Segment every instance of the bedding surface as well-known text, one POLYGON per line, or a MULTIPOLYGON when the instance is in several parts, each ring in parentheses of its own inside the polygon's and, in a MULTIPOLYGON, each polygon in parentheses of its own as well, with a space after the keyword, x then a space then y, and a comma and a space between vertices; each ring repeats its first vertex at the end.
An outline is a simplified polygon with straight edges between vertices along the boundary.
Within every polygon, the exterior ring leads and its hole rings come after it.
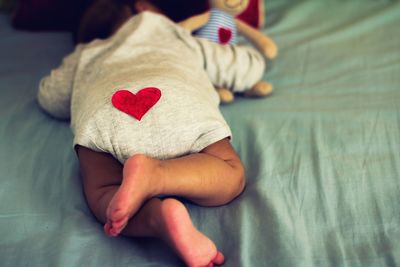
MULTIPOLYGON (((400 1, 338 1, 275 1, 267 3, 267 27, 263 30, 276 40, 280 49, 280 56, 268 65, 264 78, 274 84, 275 92, 271 97, 256 100, 238 97, 234 104, 222 107, 222 111, 232 129, 234 145, 246 165, 247 185, 245 192, 228 206, 205 208, 186 203, 195 225, 213 239, 227 259, 225 267, 294 266, 400 266, 400 108, 400 1)), ((59 65, 63 57, 73 49, 70 35, 63 33, 30 33, 12 30, 7 15, 0 16, 0 266, 184 266, 166 245, 153 239, 107 238, 87 207, 82 191, 77 160, 72 147, 72 136, 68 121, 54 120, 41 111, 35 99, 40 78, 59 65)))

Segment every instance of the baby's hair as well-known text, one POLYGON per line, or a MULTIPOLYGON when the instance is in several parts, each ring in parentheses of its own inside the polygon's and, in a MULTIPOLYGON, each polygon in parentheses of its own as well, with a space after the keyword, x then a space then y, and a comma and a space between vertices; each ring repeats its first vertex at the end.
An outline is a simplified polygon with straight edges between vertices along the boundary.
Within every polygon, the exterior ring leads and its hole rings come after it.
MULTIPOLYGON (((127 20, 136 13, 135 6, 135 0, 95 0, 84 13, 80 22, 79 28, 75 37, 75 41, 79 43, 87 43, 97 38, 102 39, 107 38, 127 20)), ((206 0, 197 0, 193 1, 183 0, 146 0, 161 10, 169 18, 176 22, 181 21, 189 17, 206 11, 208 7, 206 0)))
POLYGON ((174 21, 177 22, 181 21, 191 16, 204 12, 208 9, 208 0, 190 0, 192 1, 184 0, 148 0, 153 4, 162 10, 164 14, 174 21))
POLYGON ((118 23, 125 20, 132 15, 130 7, 124 1, 118 0, 96 0, 90 5, 84 13, 81 19, 77 33, 76 42, 81 43, 87 43, 97 38, 104 39, 110 36, 118 23))

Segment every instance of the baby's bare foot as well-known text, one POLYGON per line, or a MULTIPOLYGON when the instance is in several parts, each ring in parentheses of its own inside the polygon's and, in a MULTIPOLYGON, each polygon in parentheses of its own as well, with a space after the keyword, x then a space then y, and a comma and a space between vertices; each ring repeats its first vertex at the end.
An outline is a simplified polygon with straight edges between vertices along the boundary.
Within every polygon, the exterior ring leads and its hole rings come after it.
POLYGON ((185 207, 182 203, 174 199, 167 199, 162 202, 161 210, 161 214, 158 227, 160 234, 166 242, 172 246, 178 254, 189 267, 205 267, 224 264, 224 257, 222 253, 218 251, 214 243, 206 236, 195 228, 185 207))
POLYGON ((107 209, 107 221, 104 227, 106 234, 110 236, 116 236, 124 229, 127 224, 129 219, 137 212, 145 201, 154 195, 154 185, 153 178, 155 174, 156 166, 157 161, 143 155, 134 155, 125 162, 123 170, 123 180, 121 185, 116 193, 111 200, 107 209))

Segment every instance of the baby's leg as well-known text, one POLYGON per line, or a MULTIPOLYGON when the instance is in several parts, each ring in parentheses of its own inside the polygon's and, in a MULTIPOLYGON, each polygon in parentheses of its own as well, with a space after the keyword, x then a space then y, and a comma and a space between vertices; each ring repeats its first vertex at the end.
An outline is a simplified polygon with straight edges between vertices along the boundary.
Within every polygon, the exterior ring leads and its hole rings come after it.
POLYGON ((142 155, 136 155, 130 158, 125 162, 123 172, 123 180, 121 185, 109 204, 107 211, 107 227, 111 233, 115 235, 121 232, 130 218, 136 213, 144 201, 153 197, 163 195, 183 197, 201 205, 208 206, 222 205, 229 202, 243 191, 245 183, 243 166, 239 158, 233 149, 228 139, 224 139, 209 146, 201 152, 174 159, 166 160, 158 160, 142 155))
MULTIPOLYGON (((123 232, 124 235, 135 237, 140 236, 159 237, 168 243, 178 254, 185 262, 189 266, 206 266, 211 263, 218 264, 222 264, 224 260, 223 255, 217 251, 214 243, 202 233, 197 230, 193 225, 186 209, 183 204, 176 200, 172 199, 167 199, 163 201, 153 198, 146 202, 143 206, 137 213, 128 223, 123 232)), ((117 191, 122 181, 122 165, 111 156, 104 153, 98 153, 82 147, 79 147, 78 151, 81 167, 84 189, 89 206, 98 220, 104 223, 107 221, 106 210, 111 199, 117 191)), ((110 232, 106 223, 105 229, 108 234, 110 232)))

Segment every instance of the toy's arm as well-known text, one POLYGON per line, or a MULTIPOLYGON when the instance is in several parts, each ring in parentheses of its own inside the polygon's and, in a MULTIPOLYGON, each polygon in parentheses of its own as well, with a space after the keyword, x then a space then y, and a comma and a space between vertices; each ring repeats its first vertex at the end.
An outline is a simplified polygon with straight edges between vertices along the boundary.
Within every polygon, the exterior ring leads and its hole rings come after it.
POLYGON ((80 45, 74 52, 64 58, 63 62, 60 67, 51 71, 50 75, 43 78, 40 82, 38 94, 38 101, 40 105, 46 112, 58 119, 68 119, 70 116, 70 107, 72 90, 74 78, 76 72, 78 60, 80 55, 80 45))
POLYGON ((264 55, 271 59, 275 58, 277 56, 278 50, 277 46, 273 40, 267 36, 262 33, 261 31, 255 29, 247 24, 243 22, 238 19, 236 19, 236 24, 239 32, 246 36, 264 55))
POLYGON ((205 25, 208 22, 210 15, 209 11, 201 14, 193 16, 185 20, 178 23, 178 25, 182 26, 183 28, 187 29, 192 32, 200 28, 205 25))

